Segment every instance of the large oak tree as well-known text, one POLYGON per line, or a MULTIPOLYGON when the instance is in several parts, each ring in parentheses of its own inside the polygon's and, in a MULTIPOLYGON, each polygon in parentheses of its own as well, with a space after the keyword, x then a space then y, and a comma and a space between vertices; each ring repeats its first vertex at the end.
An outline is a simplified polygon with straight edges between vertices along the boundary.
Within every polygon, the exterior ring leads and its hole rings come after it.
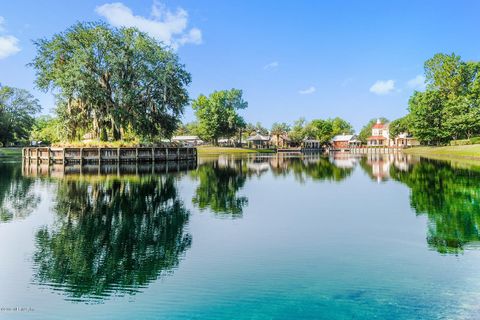
POLYGON ((191 76, 179 62, 177 55, 152 38, 134 28, 113 28, 101 23, 78 23, 65 31, 55 35, 50 39, 36 40, 37 54, 31 65, 36 69, 36 84, 40 89, 53 91, 57 97, 57 111, 69 139, 77 139, 85 133, 92 133, 103 140, 107 139, 118 140, 128 131, 139 137, 151 139, 161 136, 169 137, 177 127, 179 117, 188 101, 187 85, 191 82, 191 76))

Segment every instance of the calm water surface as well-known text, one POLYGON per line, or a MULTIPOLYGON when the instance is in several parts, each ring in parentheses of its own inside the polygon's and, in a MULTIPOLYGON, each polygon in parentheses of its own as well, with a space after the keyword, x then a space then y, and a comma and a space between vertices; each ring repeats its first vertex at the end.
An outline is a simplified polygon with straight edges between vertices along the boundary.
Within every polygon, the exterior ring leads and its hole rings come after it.
POLYGON ((187 163, 152 166, 92 167, 60 169, 22 168, 22 163, 0 163, 0 319, 409 319, 480 319, 480 170, 475 166, 407 157, 402 155, 358 157, 337 154, 329 158, 317 156, 291 157, 282 155, 202 158, 195 164, 187 163))

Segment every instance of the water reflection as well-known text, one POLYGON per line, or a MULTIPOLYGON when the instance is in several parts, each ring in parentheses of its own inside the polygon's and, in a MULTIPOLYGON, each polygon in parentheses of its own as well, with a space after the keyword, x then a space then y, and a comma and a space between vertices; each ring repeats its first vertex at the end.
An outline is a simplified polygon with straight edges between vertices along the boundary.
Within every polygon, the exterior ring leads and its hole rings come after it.
POLYGON ((360 166, 373 180, 380 182, 392 179, 401 182, 410 188, 410 205, 418 215, 427 214, 429 222, 427 233, 427 243, 433 249, 441 253, 451 253, 456 254, 461 252, 467 247, 476 247, 480 237, 480 171, 477 166, 467 165, 462 169, 449 161, 423 159, 401 154, 371 154, 361 159, 360 166))
POLYGON ((33 211, 40 201, 40 197, 35 191, 33 187, 36 182, 32 179, 23 177, 21 167, 14 163, 0 163, 0 223, 17 219, 21 219, 26 217, 33 211))
MULTIPOLYGON (((401 154, 371 154, 364 156, 336 153, 327 157, 320 155, 251 155, 247 157, 224 156, 200 159, 198 164, 136 165, 53 168, 23 168, 24 177, 20 176, 23 169, 19 165, 0 164, 0 211, 2 220, 8 220, 27 215, 39 202, 34 186, 36 180, 24 176, 49 176, 55 200, 53 208, 55 223, 36 230, 34 262, 34 282, 66 295, 67 300, 100 301, 112 295, 134 294, 163 275, 173 272, 192 243, 192 238, 186 229, 190 214, 184 202, 189 201, 196 208, 214 213, 214 217, 241 218, 250 204, 246 195, 252 179, 264 180, 266 187, 275 187, 275 181, 292 176, 292 188, 301 184, 308 185, 326 182, 343 184, 351 181, 361 188, 371 186, 370 179, 380 183, 392 180, 402 183, 410 189, 409 203, 417 215, 427 215, 429 221, 426 240, 430 248, 444 254, 457 254, 476 245, 480 238, 480 169, 473 167, 459 167, 449 162, 421 159, 401 154), (193 184, 193 196, 186 197, 178 191, 178 180, 193 184), (360 174, 349 180, 353 173, 366 172, 367 179, 360 174)), ((381 187, 389 188, 392 184, 384 183, 381 187)), ((273 190, 265 190, 267 198, 273 190)))
POLYGON ((467 246, 471 246, 480 240, 480 171, 471 169, 454 168, 449 162, 424 159, 405 170, 400 170, 394 166, 390 170, 392 178, 405 184, 411 189, 410 201, 412 208, 419 214, 428 214, 429 223, 427 241, 431 247, 442 253, 459 253, 467 246))
POLYGON ((400 171, 406 171, 413 165, 419 161, 419 159, 410 155, 399 153, 392 154, 368 154, 365 156, 361 157, 359 163, 362 168, 372 180, 379 182, 383 182, 391 179, 390 171, 392 167, 393 167, 400 171))
POLYGON ((217 159, 209 159, 201 162, 196 170, 190 172, 191 177, 198 181, 198 185, 191 203, 202 210, 208 209, 215 213, 225 217, 236 218, 242 216, 243 209, 248 203, 248 199, 244 196, 239 196, 238 192, 244 186, 248 176, 254 174, 261 174, 262 170, 258 170, 257 166, 252 166, 255 162, 246 161, 246 159, 230 157, 220 157, 217 159))
POLYGON ((36 251, 34 255, 35 273, 33 282, 65 292, 69 299, 89 300, 102 299, 113 294, 119 295, 136 292, 163 274, 173 271, 186 251, 190 246, 192 239, 185 229, 189 218, 189 214, 178 194, 174 175, 158 175, 121 177, 107 176, 85 177, 81 179, 63 179, 58 182, 54 209, 56 221, 53 227, 44 227, 36 233, 36 251))

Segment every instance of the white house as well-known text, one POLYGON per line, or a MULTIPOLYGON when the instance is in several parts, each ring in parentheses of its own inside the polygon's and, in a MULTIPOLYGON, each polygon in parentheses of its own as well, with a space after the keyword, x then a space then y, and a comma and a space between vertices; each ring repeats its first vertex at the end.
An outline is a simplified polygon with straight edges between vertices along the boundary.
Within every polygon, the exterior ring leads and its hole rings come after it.
POLYGON ((377 121, 372 128, 372 134, 371 136, 367 138, 367 145, 370 146, 381 146, 386 147, 395 145, 393 139, 390 139, 389 124, 387 123, 383 124, 380 119, 377 119, 377 121))

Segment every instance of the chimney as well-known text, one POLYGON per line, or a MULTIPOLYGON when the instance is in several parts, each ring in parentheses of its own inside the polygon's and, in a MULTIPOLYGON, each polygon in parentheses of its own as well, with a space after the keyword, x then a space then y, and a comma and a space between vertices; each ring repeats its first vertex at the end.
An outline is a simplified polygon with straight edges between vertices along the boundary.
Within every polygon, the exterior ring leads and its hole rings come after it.
POLYGON ((380 118, 377 118, 377 124, 381 124, 381 122, 380 118))

